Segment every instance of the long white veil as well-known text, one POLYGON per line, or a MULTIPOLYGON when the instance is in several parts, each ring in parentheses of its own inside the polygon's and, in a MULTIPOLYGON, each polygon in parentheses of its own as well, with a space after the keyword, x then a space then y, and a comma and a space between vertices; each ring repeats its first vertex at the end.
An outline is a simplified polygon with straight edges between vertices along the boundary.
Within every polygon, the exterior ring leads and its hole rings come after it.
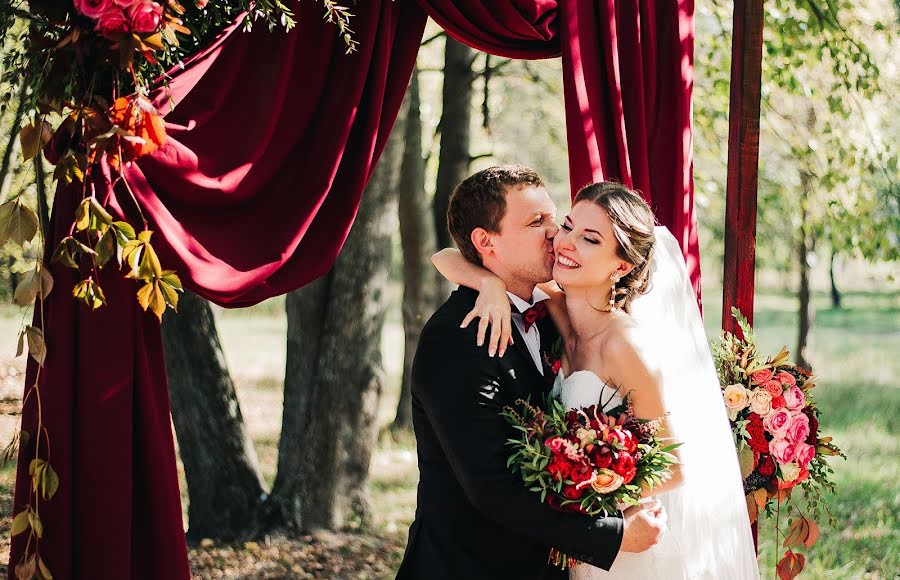
POLYGON ((641 349, 648 349, 647 358, 658 362, 662 379, 665 404, 670 413, 669 422, 682 445, 679 451, 682 461, 683 485, 659 496, 668 510, 669 531, 652 551, 657 566, 676 565, 661 575, 655 570, 654 576, 667 578, 756 579, 759 575, 737 457, 712 357, 697 303, 677 241, 665 227, 656 227, 655 251, 651 266, 651 286, 649 292, 633 301, 631 315, 639 329, 641 349))

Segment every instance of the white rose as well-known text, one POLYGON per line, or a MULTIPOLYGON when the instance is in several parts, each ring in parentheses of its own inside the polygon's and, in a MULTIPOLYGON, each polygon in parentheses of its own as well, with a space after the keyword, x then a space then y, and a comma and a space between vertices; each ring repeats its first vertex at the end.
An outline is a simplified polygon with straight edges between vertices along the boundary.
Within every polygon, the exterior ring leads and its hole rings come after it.
POLYGON ((795 481, 799 477, 800 473, 800 468, 797 463, 791 462, 793 463, 780 464, 781 475, 784 482, 789 483, 795 481))

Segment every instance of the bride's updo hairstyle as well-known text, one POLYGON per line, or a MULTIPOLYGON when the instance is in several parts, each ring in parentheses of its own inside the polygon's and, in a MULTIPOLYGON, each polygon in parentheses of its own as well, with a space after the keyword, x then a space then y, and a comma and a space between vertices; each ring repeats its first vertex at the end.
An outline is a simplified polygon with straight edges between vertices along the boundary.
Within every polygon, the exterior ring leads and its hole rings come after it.
POLYGON ((619 183, 606 181, 587 185, 578 192, 573 201, 573 205, 583 201, 592 202, 604 209, 612 222, 617 242, 617 257, 634 265, 633 269, 616 283, 615 307, 628 312, 632 299, 649 291, 649 267, 653 256, 655 239, 654 231, 655 217, 650 207, 639 194, 619 183))

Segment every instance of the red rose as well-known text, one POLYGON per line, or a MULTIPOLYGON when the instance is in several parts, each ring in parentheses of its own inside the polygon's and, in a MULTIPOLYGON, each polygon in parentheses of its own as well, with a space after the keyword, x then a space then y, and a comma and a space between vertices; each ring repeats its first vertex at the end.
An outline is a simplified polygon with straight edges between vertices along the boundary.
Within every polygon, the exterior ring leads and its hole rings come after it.
POLYGON ((626 441, 627 437, 626 432, 620 429, 616 428, 617 429, 610 429, 606 438, 607 442, 613 447, 618 448, 626 448, 626 441))
POLYGON ((809 426, 810 432, 805 441, 806 444, 815 446, 818 440, 818 430, 819 424, 814 412, 811 407, 803 407, 802 412, 809 418, 809 426))
POLYGON ((757 470, 759 474, 765 477, 770 477, 774 475, 775 469, 775 463, 770 454, 761 454, 760 457, 759 464, 757 470))
POLYGON ((625 446, 627 453, 633 454, 637 451, 638 443, 637 439, 631 431, 625 431, 625 446))
POLYGON ((571 500, 579 500, 586 492, 587 486, 579 489, 574 485, 570 485, 568 486, 564 486, 562 492, 565 498, 571 500))
POLYGON ((560 456, 556 456, 552 462, 547 467, 547 471, 552 474, 557 481, 562 481, 570 477, 572 468, 571 464, 564 458, 560 456))
POLYGON ((563 511, 564 508, 562 507, 561 502, 562 501, 555 493, 551 493, 546 496, 548 505, 552 508, 559 511, 563 511))
POLYGON ((786 406, 786 402, 783 395, 779 395, 772 398, 771 402, 773 410, 777 410, 786 406))
POLYGON ((558 374, 560 372, 562 364, 561 360, 558 359, 552 362, 551 368, 554 375, 558 374))
POLYGON ((625 484, 629 483, 634 477, 636 473, 635 463, 633 456, 625 452, 621 452, 613 465, 612 469, 619 475, 623 477, 625 484))
POLYGON ((610 449, 604 445, 596 445, 590 454, 590 459, 595 466, 602 469, 609 468, 612 462, 612 455, 610 449))
POLYGON ((576 485, 590 479, 592 475, 592 470, 586 463, 577 463, 572 466, 569 476, 569 478, 576 485))

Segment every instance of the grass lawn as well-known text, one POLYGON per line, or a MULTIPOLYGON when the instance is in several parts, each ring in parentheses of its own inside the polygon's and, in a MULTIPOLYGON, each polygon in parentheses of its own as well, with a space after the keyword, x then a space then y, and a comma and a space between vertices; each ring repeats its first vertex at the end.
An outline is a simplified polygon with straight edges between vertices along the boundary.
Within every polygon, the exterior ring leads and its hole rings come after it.
MULTIPOLYGON (((834 529, 822 522, 822 537, 809 554, 809 561, 802 578, 895 578, 900 570, 900 449, 898 438, 900 401, 900 296, 886 292, 846 293, 843 310, 831 310, 825 294, 814 296, 818 308, 811 343, 812 364, 819 381, 815 397, 823 412, 822 429, 848 454, 849 460, 832 459, 838 492, 828 503, 839 523, 834 529)), ((219 312, 219 327, 229 366, 237 384, 243 414, 255 442, 266 481, 271 484, 276 466, 282 397, 281 384, 285 360, 283 299, 274 299, 248 310, 219 312)), ((372 534, 384 542, 377 549, 386 568, 398 566, 414 511, 417 474, 414 440, 409 436, 396 439, 382 437, 371 467, 371 486, 375 510, 372 534)), ((796 301, 786 293, 758 291, 755 325, 761 349, 774 354, 783 343, 792 348, 796 341, 796 301)), ((383 398, 379 417, 384 425, 392 418, 398 393, 403 341, 399 312, 392 312, 382 340, 389 386, 383 398)), ((5 564, 12 479, 11 467, 0 469, 0 558, 5 564)), ((774 578, 775 547, 771 524, 763 520, 761 564, 765 578, 774 578)), ((706 289, 705 319, 711 338, 717 335, 720 322, 719 290, 706 289)), ((17 318, 0 311, 0 349, 14 350, 17 318)), ((202 569, 210 559, 192 550, 194 570, 202 569)), ((0 445, 9 436, 9 427, 0 424, 0 445)), ((304 575, 271 577, 334 577, 308 572, 304 575)), ((394 577, 382 567, 376 577, 394 577)))

